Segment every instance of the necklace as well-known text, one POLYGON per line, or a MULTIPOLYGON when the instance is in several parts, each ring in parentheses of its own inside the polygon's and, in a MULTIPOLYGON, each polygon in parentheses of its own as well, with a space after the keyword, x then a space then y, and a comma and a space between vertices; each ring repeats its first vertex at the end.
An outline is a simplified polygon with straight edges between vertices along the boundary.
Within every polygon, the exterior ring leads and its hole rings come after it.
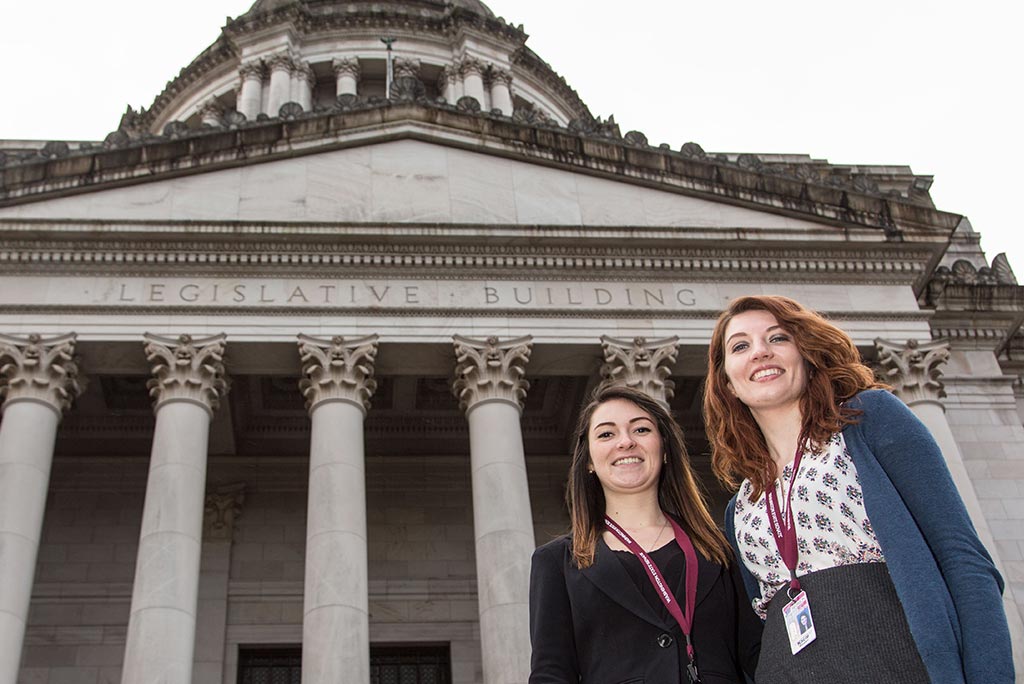
POLYGON ((665 516, 664 522, 657 536, 652 544, 648 550, 649 552, 654 551, 657 547, 657 545, 668 524, 667 516, 665 516))

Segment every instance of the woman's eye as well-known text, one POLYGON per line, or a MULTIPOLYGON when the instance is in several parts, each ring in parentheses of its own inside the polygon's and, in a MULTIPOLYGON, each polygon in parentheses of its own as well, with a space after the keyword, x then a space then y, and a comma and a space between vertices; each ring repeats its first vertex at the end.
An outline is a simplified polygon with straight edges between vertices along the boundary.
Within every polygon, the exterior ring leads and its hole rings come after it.
POLYGON ((739 342, 732 347, 731 352, 736 353, 742 351, 746 349, 749 343, 743 342, 739 342))
POLYGON ((652 431, 650 427, 642 426, 643 427, 639 427, 634 431, 641 434, 646 434, 652 431))
POLYGON ((609 437, 612 433, 609 431, 606 431, 599 433, 596 435, 597 439, 603 439, 609 437))
POLYGON ((789 336, 782 334, 776 334, 778 335, 773 335, 770 339, 771 342, 785 342, 789 341, 789 336))

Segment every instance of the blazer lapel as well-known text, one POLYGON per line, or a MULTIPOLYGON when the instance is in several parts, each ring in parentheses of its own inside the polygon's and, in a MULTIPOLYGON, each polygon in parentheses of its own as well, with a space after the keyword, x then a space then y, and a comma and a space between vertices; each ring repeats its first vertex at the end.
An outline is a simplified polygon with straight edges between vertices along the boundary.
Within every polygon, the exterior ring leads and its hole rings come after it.
POLYGON ((593 564, 580 572, 611 599, 642 619, 660 628, 666 628, 665 624, 645 599, 628 573, 601 537, 599 536, 593 564))
MULTIPOLYGON (((698 574, 695 606, 700 604, 708 595, 719 577, 723 569, 719 564, 710 561, 704 558, 698 550, 697 554, 698 566, 698 574)), ((685 571, 679 585, 675 590, 675 594, 681 605, 685 606, 685 571)), ((687 567, 686 572, 690 571, 687 567)))

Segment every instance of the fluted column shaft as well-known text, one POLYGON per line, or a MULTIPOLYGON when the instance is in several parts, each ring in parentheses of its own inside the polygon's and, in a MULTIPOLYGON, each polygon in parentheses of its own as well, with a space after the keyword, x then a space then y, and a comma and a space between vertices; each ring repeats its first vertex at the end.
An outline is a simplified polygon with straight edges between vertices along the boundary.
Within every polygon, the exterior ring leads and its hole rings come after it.
POLYGON ((370 678, 369 654, 368 555, 363 421, 375 386, 373 366, 377 349, 377 335, 347 341, 341 337, 323 339, 299 335, 299 346, 304 376, 301 385, 311 417, 311 436, 303 627, 302 684, 332 684, 336 682, 368 682, 370 678))
POLYGON ((280 108, 291 99, 291 74, 294 64, 289 55, 279 54, 269 59, 270 78, 267 111, 268 115, 272 117, 278 116, 280 108))
POLYGON ((236 109, 250 121, 255 120, 259 114, 262 101, 263 81, 263 67, 260 62, 243 64, 240 70, 241 85, 236 109))
POLYGON ((463 95, 475 98, 480 103, 481 107, 486 108, 485 91, 483 80, 483 74, 485 70, 485 64, 474 58, 465 58, 461 64, 461 71, 463 78, 463 95))
POLYGON ((0 684, 14 684, 17 680, 47 495, 55 438, 61 415, 81 389, 77 379, 77 365, 73 359, 74 335, 45 339, 35 335, 25 338, 0 335, 0 397, 5 397, 0 428, 0 684))
POLYGON ((531 347, 530 337, 501 342, 495 338, 476 340, 455 336, 455 347, 457 359, 455 390, 469 423, 476 565, 484 684, 524 684, 528 680, 530 659, 528 598, 530 561, 535 542, 523 443, 520 425, 521 406, 529 385, 523 378, 531 347))
POLYGON ((511 92, 511 88, 512 76, 510 72, 503 70, 492 70, 491 75, 491 86, 490 90, 491 98, 491 105, 492 109, 498 109, 504 114, 510 116, 514 109, 511 92))
POLYGON ((312 110, 312 104, 313 88, 315 85, 315 75, 311 67, 308 63, 302 63, 296 65, 293 71, 292 80, 292 93, 291 100, 301 105, 304 111, 308 112, 312 110))
POLYGON ((194 340, 185 334, 176 339, 146 334, 146 356, 153 365, 153 378, 147 383, 155 403, 156 421, 137 558, 122 678, 122 683, 155 682, 162 684, 189 684, 192 678, 205 491, 208 437, 212 414, 226 390, 223 365, 224 335, 194 340))

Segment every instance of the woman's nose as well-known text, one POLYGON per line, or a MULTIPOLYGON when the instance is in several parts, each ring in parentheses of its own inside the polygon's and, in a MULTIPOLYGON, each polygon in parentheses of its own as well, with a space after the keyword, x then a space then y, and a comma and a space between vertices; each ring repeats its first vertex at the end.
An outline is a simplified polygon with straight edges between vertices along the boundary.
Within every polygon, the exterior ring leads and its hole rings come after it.
POLYGON ((773 354, 770 345, 763 342, 755 342, 753 346, 752 357, 754 359, 761 359, 769 357, 773 354))
POLYGON ((626 431, 619 437, 618 444, 618 448, 626 448, 634 444, 634 439, 632 434, 630 431, 626 431))

